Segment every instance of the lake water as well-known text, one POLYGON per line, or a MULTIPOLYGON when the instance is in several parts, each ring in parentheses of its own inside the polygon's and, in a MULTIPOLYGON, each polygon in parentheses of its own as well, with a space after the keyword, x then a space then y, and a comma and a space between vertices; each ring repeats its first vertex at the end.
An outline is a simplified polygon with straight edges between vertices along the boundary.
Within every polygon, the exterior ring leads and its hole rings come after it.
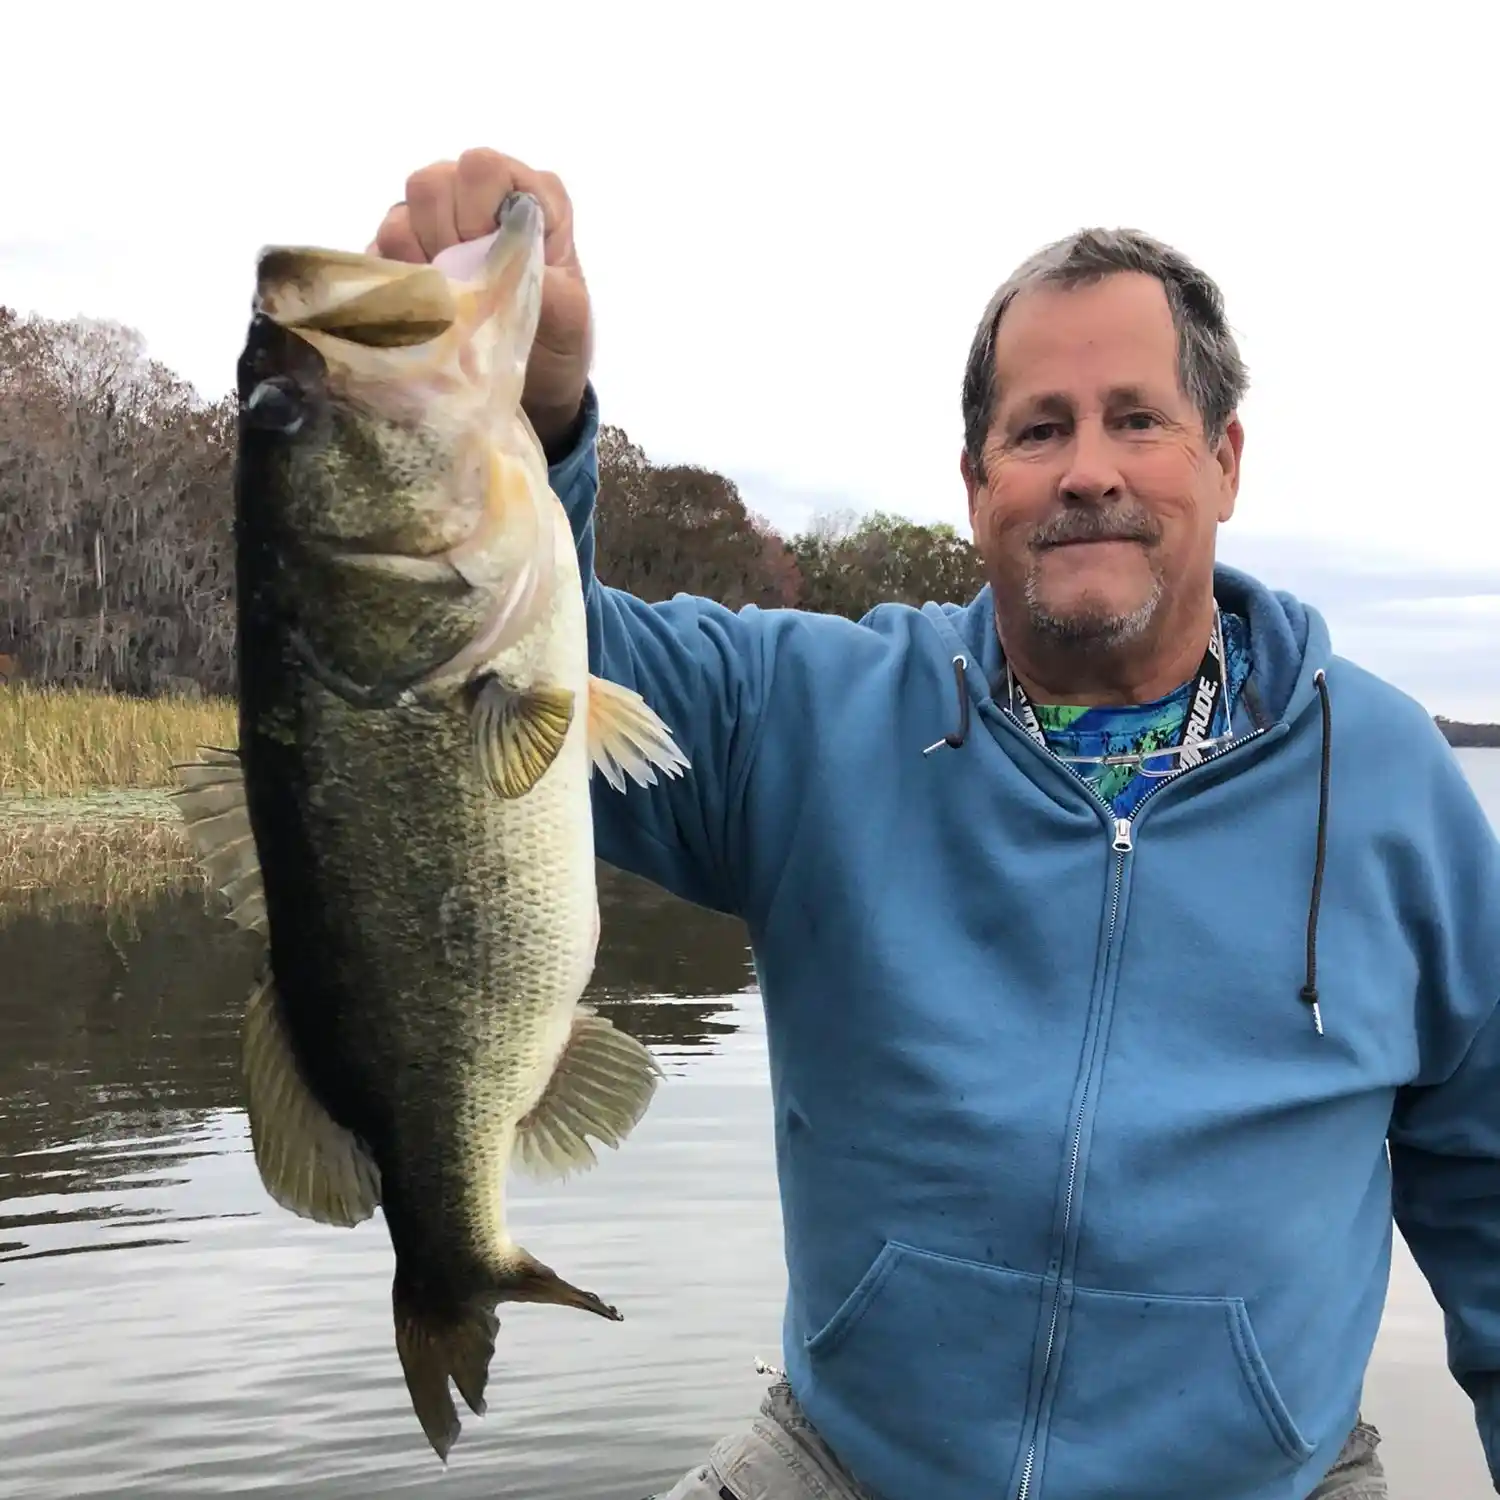
MULTIPOLYGON (((391 1342, 389 1243, 379 1217, 352 1231, 306 1224, 271 1204, 258 1181, 239 1104, 238 1019, 251 978, 252 946, 194 896, 167 897, 134 912, 0 916, 0 1498, 256 1494, 304 1498, 405 1494, 471 1500, 637 1500, 697 1463, 717 1436, 752 1413, 766 1382, 754 1360, 778 1362, 783 1273, 762 1020, 741 925, 688 907, 633 880, 606 874, 603 941, 592 997, 656 1050, 669 1077, 637 1133, 590 1174, 548 1189, 516 1181, 510 1208, 519 1239, 564 1275, 621 1306, 620 1325, 555 1308, 506 1308, 484 1420, 469 1418, 445 1475, 415 1425, 391 1342)), ((1477 1500, 1490 1495, 1469 1405, 1445 1371, 1440 1317, 1421 1277, 1399 1245, 1386 1318, 1367 1383, 1366 1415, 1380 1426, 1393 1496, 1477 1500)), ((1500 825, 1500 751, 1459 752, 1492 818, 1500 825)))

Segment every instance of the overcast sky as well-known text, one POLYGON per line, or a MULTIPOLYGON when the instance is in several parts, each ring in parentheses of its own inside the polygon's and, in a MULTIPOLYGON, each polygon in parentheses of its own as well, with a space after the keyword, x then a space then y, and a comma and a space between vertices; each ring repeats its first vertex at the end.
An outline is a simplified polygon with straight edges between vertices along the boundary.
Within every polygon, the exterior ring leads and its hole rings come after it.
POLYGON ((1135 225, 1177 244, 1219 279, 1252 374, 1241 501, 1220 553, 1325 609, 1338 648, 1450 716, 1500 718, 1500 482, 1495 469, 1500 295, 1495 263, 1496 8, 1468 0, 1385 7, 1325 4, 900 5, 883 27, 872 5, 542 4, 214 7, 138 2, 129 6, 13 6, 5 17, 6 83, 0 114, 0 301, 27 310, 112 317, 141 329, 151 352, 213 396, 231 385, 259 245, 278 239, 362 248, 413 168, 485 144, 558 172, 570 188, 599 323, 596 378, 604 411, 656 459, 694 461, 734 476, 752 505, 789 530, 821 506, 874 506, 967 526, 958 465, 960 371, 974 323, 992 289, 1031 249, 1085 223, 1135 225))

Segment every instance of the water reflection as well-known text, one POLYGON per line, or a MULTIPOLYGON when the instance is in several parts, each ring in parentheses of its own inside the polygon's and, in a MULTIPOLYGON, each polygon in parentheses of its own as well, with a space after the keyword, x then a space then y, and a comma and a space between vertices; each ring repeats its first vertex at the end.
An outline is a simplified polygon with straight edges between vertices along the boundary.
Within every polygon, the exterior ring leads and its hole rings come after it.
POLYGON ((475 1426, 446 1474, 420 1439, 390 1346, 390 1245, 379 1217, 353 1230, 331 1230, 278 1210, 258 1183, 241 1102, 238 1031, 259 948, 192 885, 114 882, 129 899, 90 902, 87 870, 61 906, 0 902, 0 1338, 1 1496, 272 1494, 320 1499, 428 1491, 451 1500, 632 1500, 682 1473, 723 1425, 758 1400, 752 1355, 775 1355, 781 1288, 761 1022, 744 928, 601 866, 602 940, 589 999, 658 1051, 669 1079, 626 1149, 563 1186, 514 1182, 509 1201, 521 1242, 629 1309, 624 1324, 511 1310, 492 1377, 492 1420, 475 1426))
MULTIPOLYGON (((166 1219, 168 1209, 151 1205, 152 1191, 181 1186, 190 1159, 222 1150, 214 1116, 241 1108, 238 1031, 260 945, 225 920, 217 903, 195 889, 176 889, 122 912, 82 907, 6 913, 0 928, 0 1263, 50 1254, 172 1243, 171 1236, 141 1235, 141 1225, 166 1219), (85 1244, 38 1245, 39 1232, 62 1223, 98 1225, 85 1244)), ((736 1028, 724 998, 748 989, 754 976, 741 923, 694 908, 628 875, 600 866, 601 944, 589 998, 649 1045, 679 1053, 703 1052, 736 1028)))
MULTIPOLYGON (((632 1140, 593 1172, 559 1185, 515 1184, 514 1230, 528 1248, 622 1307, 619 1325, 543 1307, 508 1310, 492 1375, 491 1416, 469 1425, 446 1473, 436 1464, 413 1419, 391 1344, 389 1241, 379 1217, 351 1231, 310 1224, 275 1207, 258 1182, 240 1102, 237 1029, 256 949, 192 894, 165 892, 141 904, 127 880, 112 910, 29 911, 0 897, 0 1499, 271 1494, 282 1500, 361 1500, 373 1494, 464 1500, 632 1500, 667 1486, 753 1411, 765 1387, 754 1357, 777 1360, 785 1278, 774 1170, 764 1030, 742 927, 608 871, 602 879, 603 935, 592 997, 658 1049, 670 1076, 632 1140)), ((1393 1492, 1472 1500, 1489 1493, 1467 1400, 1442 1368, 1441 1321, 1420 1277, 1401 1256, 1365 1408, 1382 1427, 1393 1492)), ((1478 751, 1471 773, 1493 815, 1500 814, 1500 756, 1478 751)), ((80 866, 75 892, 107 884, 80 866)))

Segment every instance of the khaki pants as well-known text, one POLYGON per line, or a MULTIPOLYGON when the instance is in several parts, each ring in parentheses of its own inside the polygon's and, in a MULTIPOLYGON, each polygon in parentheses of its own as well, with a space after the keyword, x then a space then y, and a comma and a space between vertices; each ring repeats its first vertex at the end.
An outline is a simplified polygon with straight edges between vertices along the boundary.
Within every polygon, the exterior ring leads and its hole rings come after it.
MULTIPOLYGON (((784 1381, 770 1388, 759 1414, 749 1428, 725 1437, 714 1447, 706 1463, 690 1472, 665 1493, 647 1500, 876 1500, 847 1473, 810 1425, 784 1381)), ((1360 1420, 1332 1468, 1308 1500, 1387 1500, 1388 1491, 1376 1448, 1380 1439, 1375 1429, 1360 1420)))

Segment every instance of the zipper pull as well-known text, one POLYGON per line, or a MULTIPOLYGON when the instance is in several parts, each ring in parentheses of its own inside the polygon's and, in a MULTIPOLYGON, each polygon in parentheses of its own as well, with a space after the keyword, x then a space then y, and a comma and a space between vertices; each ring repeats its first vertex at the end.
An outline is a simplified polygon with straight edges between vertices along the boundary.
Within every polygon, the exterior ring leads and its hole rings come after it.
POLYGON ((1114 851, 1121 853, 1129 853, 1133 848, 1130 819, 1124 818, 1115 820, 1112 847, 1114 851))

